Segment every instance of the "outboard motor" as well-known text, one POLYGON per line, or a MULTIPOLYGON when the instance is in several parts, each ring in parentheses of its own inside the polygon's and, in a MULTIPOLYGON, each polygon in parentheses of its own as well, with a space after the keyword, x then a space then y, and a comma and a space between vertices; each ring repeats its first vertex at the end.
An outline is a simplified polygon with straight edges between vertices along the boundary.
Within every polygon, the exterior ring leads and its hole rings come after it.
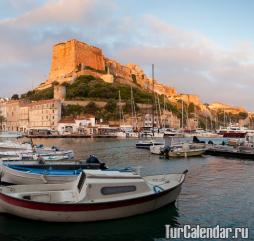
POLYGON ((193 143, 205 143, 205 141, 201 141, 196 137, 198 136, 193 136, 193 143))
POLYGON ((162 154, 167 157, 168 157, 169 152, 171 151, 171 147, 169 146, 165 146, 162 151, 162 154))
POLYGON ((90 155, 88 159, 87 157, 86 163, 88 166, 89 167, 92 169, 99 169, 103 170, 107 169, 106 164, 102 162, 94 155, 90 155))

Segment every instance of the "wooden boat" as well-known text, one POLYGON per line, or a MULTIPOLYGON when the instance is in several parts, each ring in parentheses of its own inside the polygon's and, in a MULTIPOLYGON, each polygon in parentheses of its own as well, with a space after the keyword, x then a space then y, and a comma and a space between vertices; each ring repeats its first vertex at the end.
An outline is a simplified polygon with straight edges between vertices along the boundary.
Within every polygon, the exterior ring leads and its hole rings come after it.
POLYGON ((91 170, 87 170, 82 172, 74 182, 61 184, 13 185, 15 186, 0 187, 0 212, 6 213, 30 219, 52 222, 80 222, 106 220, 122 218, 145 213, 155 210, 171 203, 174 203, 180 193, 182 184, 184 182, 187 171, 180 174, 172 174, 158 175, 142 177, 136 173, 130 172, 91 170))

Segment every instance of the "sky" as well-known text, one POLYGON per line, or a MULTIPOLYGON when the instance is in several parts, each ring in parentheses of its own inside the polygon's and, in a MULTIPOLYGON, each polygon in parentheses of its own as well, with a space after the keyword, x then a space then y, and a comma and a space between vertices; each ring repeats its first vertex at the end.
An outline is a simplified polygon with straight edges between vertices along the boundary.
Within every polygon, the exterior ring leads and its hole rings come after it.
POLYGON ((21 94, 35 87, 47 79, 51 62, 52 46, 57 43, 75 38, 101 48, 106 56, 114 59, 124 64, 135 63, 141 66, 147 75, 151 76, 151 65, 155 63, 155 75, 156 79, 168 85, 176 88, 178 93, 198 94, 204 103, 221 102, 237 106, 242 106, 250 111, 254 111, 254 33, 253 29, 254 15, 254 1, 250 0, 142 0, 138 1, 130 0, 71 0, 0 0, 0 97, 9 97, 15 93, 21 94))

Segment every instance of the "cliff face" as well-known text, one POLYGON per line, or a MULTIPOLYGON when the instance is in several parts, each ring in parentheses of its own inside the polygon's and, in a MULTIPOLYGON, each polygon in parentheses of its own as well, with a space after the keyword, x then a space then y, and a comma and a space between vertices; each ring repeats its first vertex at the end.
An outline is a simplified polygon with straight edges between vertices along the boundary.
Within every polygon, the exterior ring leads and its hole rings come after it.
MULTIPOLYGON (((94 47, 74 39, 63 43, 58 43, 53 47, 52 62, 48 79, 40 85, 37 89, 44 89, 49 87, 56 81, 61 84, 65 82, 72 83, 79 75, 92 75, 97 78, 101 78, 106 82, 114 84, 114 81, 135 86, 139 86, 140 88, 152 91, 153 87, 153 82, 151 78, 149 78, 139 66, 135 64, 128 64, 124 65, 114 60, 108 58, 104 56, 102 50, 96 47, 94 47)), ((187 103, 193 103, 198 106, 203 112, 207 109, 197 95, 183 94, 177 94, 176 89, 166 85, 162 84, 155 80, 154 83, 154 91, 161 95, 165 95, 170 101, 177 102, 178 100, 182 100, 187 103)), ((246 111, 245 109, 224 105, 219 103, 215 103, 209 106, 209 110, 224 109, 229 112, 237 113, 246 111)))
POLYGON ((225 104, 217 102, 215 102, 209 105, 209 109, 216 111, 221 110, 225 110, 223 111, 228 112, 232 113, 237 114, 241 112, 248 112, 242 107, 238 107, 232 106, 225 104))

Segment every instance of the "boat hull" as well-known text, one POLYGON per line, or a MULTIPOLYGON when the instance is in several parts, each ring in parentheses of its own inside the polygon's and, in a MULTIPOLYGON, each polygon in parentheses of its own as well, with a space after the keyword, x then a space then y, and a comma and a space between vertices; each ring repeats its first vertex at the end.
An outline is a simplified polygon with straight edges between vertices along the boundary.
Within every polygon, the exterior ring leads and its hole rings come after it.
POLYGON ((166 155, 169 157, 189 157, 200 156, 205 153, 205 150, 196 150, 192 151, 188 151, 184 152, 185 151, 176 152, 178 151, 172 152, 170 152, 166 155))
POLYGON ((0 193, 0 211, 25 218, 49 222, 86 222, 106 220, 123 218, 153 211, 169 204, 175 202, 181 190, 181 182, 179 185, 171 189, 158 193, 153 194, 143 197, 127 200, 102 203, 73 204, 56 204, 36 202, 13 197, 0 193))
POLYGON ((254 153, 235 152, 231 151, 216 150, 212 149, 207 149, 209 150, 206 150, 205 154, 209 155, 218 156, 230 157, 241 158, 250 159, 254 160, 254 153))
POLYGON ((73 171, 73 175, 47 175, 47 170, 45 170, 45 174, 37 174, 29 172, 18 171, 14 169, 6 167, 7 166, 2 166, 1 169, 1 182, 13 184, 55 184, 67 182, 72 182, 76 180, 79 173, 74 174, 75 170, 73 171))

